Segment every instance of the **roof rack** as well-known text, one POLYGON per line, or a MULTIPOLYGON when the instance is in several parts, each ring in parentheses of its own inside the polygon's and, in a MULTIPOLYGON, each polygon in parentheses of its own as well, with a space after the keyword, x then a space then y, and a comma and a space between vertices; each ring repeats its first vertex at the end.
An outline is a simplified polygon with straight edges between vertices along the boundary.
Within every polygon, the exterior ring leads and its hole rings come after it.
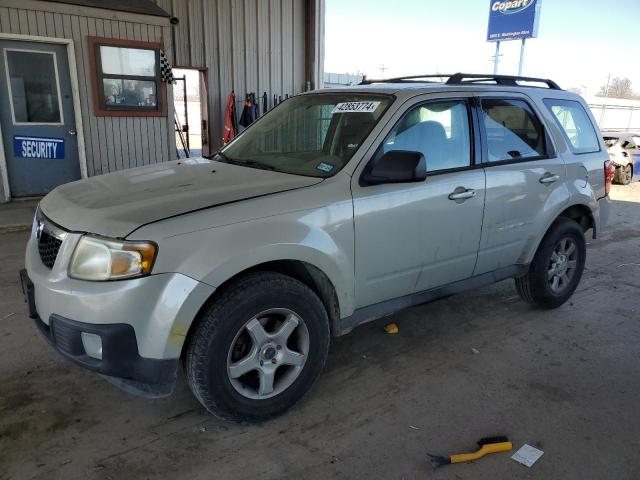
MULTIPOLYGON (((453 74, 436 74, 416 75, 377 80, 369 79, 364 78, 360 85, 366 85, 376 83, 403 83, 416 82, 422 79, 427 79, 438 78, 442 79, 447 78, 444 84, 449 85, 459 85, 471 83, 480 83, 493 82, 498 85, 505 86, 519 86, 518 82, 527 82, 544 84, 550 89, 561 90, 560 86, 552 80, 532 77, 502 75, 484 74, 474 74, 457 73, 453 74)), ((431 80, 425 80, 428 82, 434 82, 431 80)))

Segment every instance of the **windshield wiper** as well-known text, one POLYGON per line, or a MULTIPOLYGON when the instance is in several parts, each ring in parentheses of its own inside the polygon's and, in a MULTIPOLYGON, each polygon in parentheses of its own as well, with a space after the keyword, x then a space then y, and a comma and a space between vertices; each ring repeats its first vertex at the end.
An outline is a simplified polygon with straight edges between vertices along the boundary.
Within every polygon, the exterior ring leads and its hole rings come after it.
POLYGON ((217 156, 221 158, 222 158, 223 161, 230 163, 232 160, 227 156, 220 150, 219 150, 203 158, 211 159, 210 160, 217 156))
POLYGON ((248 166, 252 168, 255 168, 273 171, 277 170, 273 166, 252 160, 233 160, 232 163, 240 165, 244 165, 248 166))
POLYGON ((260 169, 275 171, 275 167, 252 160, 240 160, 234 159, 226 155, 221 151, 219 151, 206 158, 212 159, 216 156, 220 157, 225 163, 226 163, 260 169))

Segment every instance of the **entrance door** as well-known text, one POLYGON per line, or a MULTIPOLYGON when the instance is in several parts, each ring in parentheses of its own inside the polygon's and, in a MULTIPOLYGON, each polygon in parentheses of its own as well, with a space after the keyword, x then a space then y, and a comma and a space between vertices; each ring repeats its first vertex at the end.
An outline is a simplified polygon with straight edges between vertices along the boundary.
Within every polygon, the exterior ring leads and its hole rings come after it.
POLYGON ((476 262, 481 232, 485 191, 485 173, 474 165, 475 152, 469 98, 442 98, 437 100, 419 101, 406 111, 387 135, 373 157, 373 163, 384 153, 394 150, 421 152, 425 157, 428 175, 425 181, 414 183, 396 183, 368 186, 362 186, 355 175, 352 181, 354 204, 356 289, 357 307, 364 307, 377 302, 427 290, 471 277, 476 262))
POLYGON ((66 46, 33 42, 11 41, 0 40, 0 119, 11 194, 15 197, 45 194, 57 186, 80 178, 76 128, 66 46))

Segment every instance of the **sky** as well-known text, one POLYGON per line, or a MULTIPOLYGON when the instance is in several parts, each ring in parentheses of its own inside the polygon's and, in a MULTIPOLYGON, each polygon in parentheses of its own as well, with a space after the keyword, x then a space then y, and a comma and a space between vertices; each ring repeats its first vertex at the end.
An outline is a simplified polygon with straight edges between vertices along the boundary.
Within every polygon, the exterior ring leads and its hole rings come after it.
MULTIPOLYGON (((325 72, 340 73, 364 73, 370 78, 381 78, 380 65, 387 66, 383 77, 432 73, 492 73, 495 43, 486 41, 488 17, 491 0, 326 0, 325 72)), ((523 75, 554 79, 563 88, 578 88, 586 96, 595 95, 609 77, 630 77, 636 92, 640 94, 640 0, 542 0, 538 37, 526 41, 523 75)), ((517 74, 521 41, 501 42, 500 74, 517 74)))

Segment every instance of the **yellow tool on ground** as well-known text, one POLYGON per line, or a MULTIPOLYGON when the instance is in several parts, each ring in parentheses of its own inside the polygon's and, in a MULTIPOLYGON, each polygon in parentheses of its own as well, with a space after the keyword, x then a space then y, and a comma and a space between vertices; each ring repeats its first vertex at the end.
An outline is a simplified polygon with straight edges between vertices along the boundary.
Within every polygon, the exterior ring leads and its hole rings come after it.
POLYGON ((398 325, 394 323, 390 323, 384 327, 385 332, 389 334, 397 334, 399 331, 398 325))
POLYGON ((513 446, 506 436, 498 436, 496 437, 492 437, 484 438, 477 442, 480 447, 478 450, 472 453, 457 454, 451 455, 447 457, 428 454, 432 465, 437 467, 449 464, 468 462, 480 459, 486 455, 492 453, 504 452, 512 450, 513 446))

